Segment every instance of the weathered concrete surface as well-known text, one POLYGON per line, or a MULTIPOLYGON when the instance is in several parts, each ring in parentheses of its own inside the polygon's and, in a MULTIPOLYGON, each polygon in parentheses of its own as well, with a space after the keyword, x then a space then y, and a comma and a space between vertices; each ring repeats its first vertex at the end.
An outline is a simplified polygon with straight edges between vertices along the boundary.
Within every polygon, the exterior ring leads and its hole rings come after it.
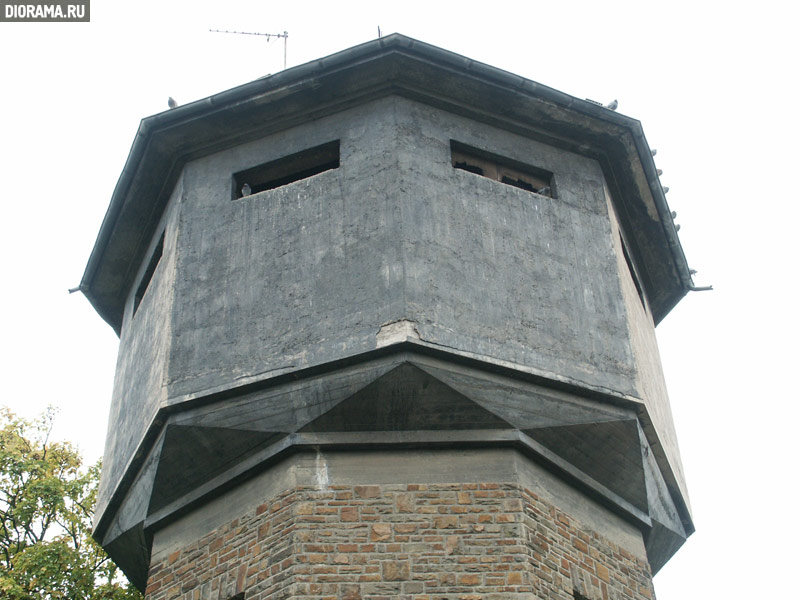
POLYGON ((168 194, 186 161, 329 115, 376 98, 399 95, 596 159, 611 177, 607 177, 636 261, 646 266, 641 275, 656 322, 660 321, 689 288, 691 279, 649 149, 638 121, 515 75, 394 33, 376 40, 143 120, 116 189, 80 286, 101 315, 119 332, 122 324, 126 291, 134 282, 135 270, 166 203, 168 194))
MULTIPOLYGON (((183 194, 182 180, 178 180, 166 210, 145 255, 149 257, 164 231, 163 255, 134 317, 134 288, 129 294, 125 312, 126 327, 121 331, 119 348, 104 455, 104 463, 95 518, 99 520, 104 506, 135 455, 152 420, 167 400, 166 382, 172 337, 171 331, 178 235, 178 221, 177 214, 183 194)), ((147 259, 140 265, 138 279, 143 276, 148 263, 147 259)), ((144 448, 143 452, 148 453, 150 448, 144 448)))
POLYGON ((660 359, 653 321, 646 296, 641 299, 623 254, 619 222, 610 193, 606 189, 605 194, 612 230, 612 241, 617 259, 617 266, 628 324, 631 346, 636 366, 635 371, 635 385, 638 397, 643 398, 650 419, 645 423, 647 437, 652 440, 659 439, 661 443, 653 445, 669 465, 669 469, 664 469, 669 479, 669 485, 677 489, 688 506, 689 499, 665 381, 660 359))
POLYGON ((530 367, 621 394, 635 394, 633 360, 603 191, 603 178, 598 163, 398 98, 377 101, 337 116, 188 164, 185 168, 173 324, 175 341, 170 354, 169 398, 179 399, 247 381, 267 372, 300 368, 376 348, 376 332, 383 324, 403 319, 416 323, 421 339, 441 346, 530 367), (226 201, 232 172, 330 139, 342 139, 342 168, 236 202, 226 201), (451 168, 448 141, 462 131, 469 141, 557 171, 559 200, 542 197, 451 168))
POLYGON ((173 200, 164 261, 136 317, 126 313, 114 405, 114 434, 107 455, 101 507, 160 407, 272 375, 328 362, 376 348, 380 326, 403 319, 415 324, 422 341, 598 389, 643 398, 650 411, 659 415, 667 397, 638 390, 631 340, 636 330, 627 320, 601 169, 594 161, 399 98, 391 97, 187 164, 173 200), (231 173, 334 139, 341 139, 341 167, 291 185, 235 201, 229 200, 231 173), (542 197, 450 167, 449 140, 457 136, 464 142, 554 171, 559 191, 558 199, 542 197), (162 300, 160 287, 170 291, 162 300), (154 317, 159 309, 172 312, 154 317))
POLYGON ((247 381, 262 374, 298 369, 374 348, 376 333, 381 324, 403 317, 402 239, 399 202, 394 101, 387 100, 367 105, 190 163, 185 168, 186 191, 181 210, 181 246, 173 323, 175 340, 170 357, 169 397, 175 400, 247 381), (236 201, 229 201, 231 173, 335 139, 341 139, 341 167, 295 183, 236 201))
POLYGON ((603 175, 597 162, 418 104, 398 101, 400 120, 397 131, 403 214, 403 245, 408 319, 417 322, 421 338, 441 345, 548 372, 601 389, 610 389, 622 394, 636 394, 631 382, 634 365, 628 342, 627 324, 618 295, 616 260, 610 240, 610 223, 603 196, 603 175), (555 172, 558 199, 541 196, 449 167, 450 138, 555 172))

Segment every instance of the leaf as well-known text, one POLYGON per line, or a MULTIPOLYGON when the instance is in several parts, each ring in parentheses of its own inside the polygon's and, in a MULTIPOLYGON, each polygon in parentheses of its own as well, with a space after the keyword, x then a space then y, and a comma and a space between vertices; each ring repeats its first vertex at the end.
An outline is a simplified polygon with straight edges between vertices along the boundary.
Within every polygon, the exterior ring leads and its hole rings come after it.
POLYGON ((67 442, 55 442, 50 439, 56 412, 51 408, 35 420, 29 421, 18 417, 6 408, 1 408, 0 417, 0 597, 11 600, 48 600, 62 598, 73 600, 141 600, 141 594, 123 578, 122 574, 91 536, 91 526, 100 472, 100 463, 84 468, 82 458, 74 446, 67 442))

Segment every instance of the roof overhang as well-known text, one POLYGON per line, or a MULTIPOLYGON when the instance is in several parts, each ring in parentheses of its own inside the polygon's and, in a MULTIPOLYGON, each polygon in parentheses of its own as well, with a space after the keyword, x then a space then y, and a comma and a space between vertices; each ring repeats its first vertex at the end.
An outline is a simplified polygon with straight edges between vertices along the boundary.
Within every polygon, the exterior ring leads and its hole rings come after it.
POLYGON ((180 172, 185 162, 387 95, 399 95, 511 131, 600 161, 656 324, 661 320, 692 287, 691 277, 642 127, 639 121, 524 78, 398 34, 394 34, 143 119, 116 187, 79 287, 99 313, 119 334, 127 295, 180 172))

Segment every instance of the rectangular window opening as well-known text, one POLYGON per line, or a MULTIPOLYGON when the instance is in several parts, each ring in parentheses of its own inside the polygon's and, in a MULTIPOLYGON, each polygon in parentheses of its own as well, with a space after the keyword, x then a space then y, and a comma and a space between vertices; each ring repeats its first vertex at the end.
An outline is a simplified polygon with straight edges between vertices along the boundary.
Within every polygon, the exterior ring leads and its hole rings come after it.
POLYGON ((165 233, 162 232, 158 243, 149 260, 147 268, 138 286, 134 299, 133 314, 135 315, 138 308, 150 285, 152 279, 163 253, 163 249, 165 233))
POLYGON ((268 162, 234 174, 233 179, 233 199, 237 199, 268 190, 278 188, 340 166, 340 144, 338 139, 327 143, 268 162))
POLYGON ((620 234, 620 243, 622 248, 623 254, 630 276, 633 281, 643 307, 646 309, 646 305, 643 291, 635 270, 627 248, 627 245, 620 234))
POLYGON ((554 177, 552 173, 547 170, 471 147, 451 139, 451 161, 453 168, 476 174, 515 187, 552 198, 556 198, 554 177))

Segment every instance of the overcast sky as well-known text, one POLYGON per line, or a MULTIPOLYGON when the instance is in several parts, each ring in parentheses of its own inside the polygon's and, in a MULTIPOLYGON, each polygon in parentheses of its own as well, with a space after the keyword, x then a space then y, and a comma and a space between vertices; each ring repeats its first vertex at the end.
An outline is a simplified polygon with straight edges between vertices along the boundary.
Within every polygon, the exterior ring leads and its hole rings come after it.
POLYGON ((581 98, 619 102, 619 112, 641 120, 678 217, 681 240, 697 285, 713 284, 715 291, 689 294, 657 328, 697 531, 655 579, 659 600, 797 598, 797 452, 798 390, 791 382, 798 362, 798 186, 798 66, 797 17, 788 13, 789 2, 510 2, 282 3, 229 0, 217 3, 93 0, 90 24, 0 24, 0 197, 2 201, 2 379, 6 386, 0 403, 31 417, 51 403, 60 408, 57 436, 75 441, 92 461, 102 454, 118 339, 80 294, 67 294, 79 281, 141 118, 166 109, 169 95, 183 104, 283 69, 283 43, 256 37, 208 33, 209 28, 272 33, 288 32, 289 67, 374 39, 378 32, 398 32, 526 77, 581 98))

